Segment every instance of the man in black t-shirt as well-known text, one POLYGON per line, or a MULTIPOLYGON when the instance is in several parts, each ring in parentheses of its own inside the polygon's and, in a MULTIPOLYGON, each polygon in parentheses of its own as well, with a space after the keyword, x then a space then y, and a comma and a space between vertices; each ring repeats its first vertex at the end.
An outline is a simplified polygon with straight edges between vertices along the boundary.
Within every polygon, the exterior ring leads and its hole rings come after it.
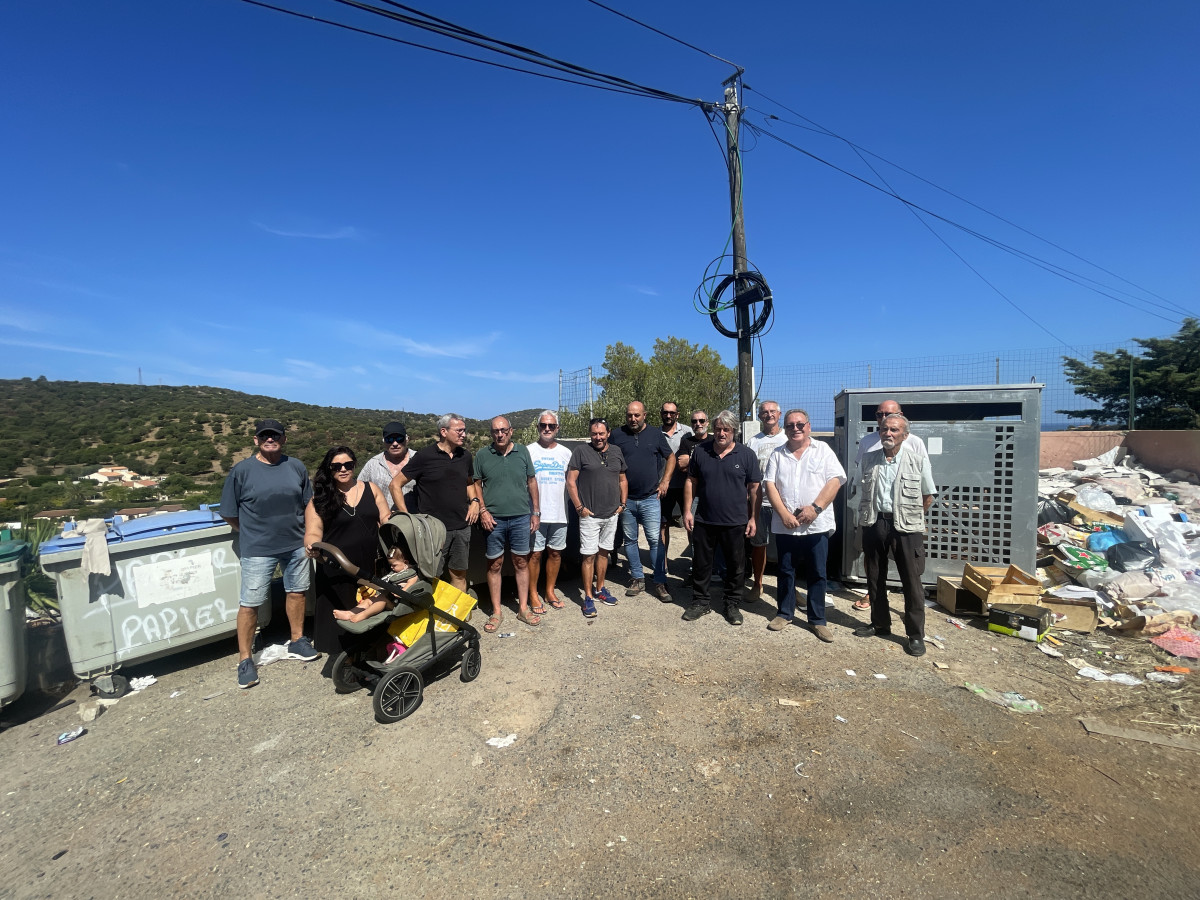
POLYGON ((423 513, 431 515, 443 522, 447 530, 446 567, 449 582, 457 589, 466 592, 471 526, 478 520, 481 501, 477 485, 472 482, 472 454, 464 448, 466 433, 465 419, 450 412, 438 421, 439 441, 418 451, 392 480, 389 489, 396 511, 408 512, 403 488, 410 480, 416 483, 417 506, 423 513))
POLYGON ((724 583, 725 618, 733 625, 741 625, 743 620, 740 605, 744 588, 746 561, 745 538, 754 536, 757 520, 757 491, 761 478, 757 455, 744 445, 733 440, 738 428, 737 417, 726 409, 715 418, 713 442, 699 444, 693 448, 688 467, 689 478, 685 485, 685 526, 693 535, 694 549, 693 572, 693 605, 684 612, 683 619, 690 622, 710 612, 709 587, 715 550, 719 546, 727 562, 724 583), (694 496, 700 500, 694 515, 691 510, 691 501, 694 496))

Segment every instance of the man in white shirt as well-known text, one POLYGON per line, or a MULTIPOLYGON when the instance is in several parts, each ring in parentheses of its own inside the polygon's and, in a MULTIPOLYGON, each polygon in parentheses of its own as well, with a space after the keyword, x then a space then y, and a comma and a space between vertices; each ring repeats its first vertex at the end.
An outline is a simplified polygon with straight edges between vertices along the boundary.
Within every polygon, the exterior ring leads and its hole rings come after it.
MULTIPOLYGON (((749 442, 750 449, 754 451, 758 459, 760 472, 764 471, 771 453, 788 439, 781 425, 779 404, 772 400, 765 400, 760 405, 758 416, 763 428, 749 442)), ((761 596, 767 556, 767 546, 770 540, 771 506, 760 484, 759 511, 755 535, 749 539, 751 550, 751 558, 754 582, 753 593, 755 597, 761 596)))
POLYGON ((528 564, 531 602, 534 613, 541 615, 545 610, 537 589, 543 551, 547 551, 545 600, 553 609, 564 609, 564 602, 557 594, 555 586, 561 563, 561 552, 566 546, 567 533, 566 492, 566 474, 572 451, 556 441, 559 425, 557 414, 550 410, 544 410, 538 418, 538 441, 527 446, 533 462, 540 500, 541 519, 537 530, 533 535, 533 549, 528 564))
POLYGON ((772 526, 778 554, 778 615, 768 625, 769 630, 778 631, 790 624, 795 610, 795 581, 797 565, 806 574, 807 616, 810 628, 822 642, 832 642, 833 637, 825 618, 826 568, 830 535, 837 529, 832 503, 839 489, 846 481, 846 474, 832 449, 822 442, 812 442, 810 420, 806 411, 792 408, 784 417, 785 444, 775 449, 769 457, 762 483, 773 511, 772 526))

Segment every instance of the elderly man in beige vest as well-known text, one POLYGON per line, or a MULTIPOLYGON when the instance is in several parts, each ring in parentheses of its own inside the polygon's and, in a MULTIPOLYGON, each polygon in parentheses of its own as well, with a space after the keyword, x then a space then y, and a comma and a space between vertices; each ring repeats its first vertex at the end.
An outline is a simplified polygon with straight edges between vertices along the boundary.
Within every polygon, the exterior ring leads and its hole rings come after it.
POLYGON ((882 420, 880 431, 880 446, 864 455, 862 462, 863 488, 860 500, 859 516, 871 609, 871 624, 855 629, 855 635, 862 637, 891 635, 891 614, 888 603, 887 587, 888 557, 894 559, 903 589, 905 608, 903 619, 907 637, 905 651, 912 656, 924 655, 924 592, 921 581, 925 565, 925 514, 932 502, 936 489, 928 457, 905 447, 909 429, 907 417, 892 413, 882 420))

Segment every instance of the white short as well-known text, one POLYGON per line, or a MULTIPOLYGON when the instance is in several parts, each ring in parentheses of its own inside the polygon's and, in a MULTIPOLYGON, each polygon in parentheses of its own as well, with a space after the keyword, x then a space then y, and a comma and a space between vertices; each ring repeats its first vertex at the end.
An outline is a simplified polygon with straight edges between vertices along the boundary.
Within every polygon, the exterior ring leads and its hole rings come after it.
POLYGON ((619 516, 615 515, 605 518, 591 516, 580 518, 580 525, 581 555, 587 557, 596 554, 599 549, 611 550, 614 546, 619 516))

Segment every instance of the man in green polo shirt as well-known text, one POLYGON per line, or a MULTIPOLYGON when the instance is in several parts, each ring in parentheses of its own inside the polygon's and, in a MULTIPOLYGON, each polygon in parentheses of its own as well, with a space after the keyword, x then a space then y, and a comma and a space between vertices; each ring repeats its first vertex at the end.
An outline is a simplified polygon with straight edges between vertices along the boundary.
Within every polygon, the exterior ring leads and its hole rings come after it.
POLYGON ((491 421, 492 444, 475 454, 473 478, 482 488, 483 501, 479 521, 487 533, 486 554, 489 561, 487 578, 493 612, 484 627, 485 632, 494 633, 503 621, 501 602, 501 574, 506 548, 512 562, 518 590, 519 620, 530 626, 538 626, 543 609, 531 611, 528 604, 529 586, 528 559, 530 552, 530 535, 540 524, 539 498, 535 470, 528 448, 512 441, 512 428, 509 420, 500 415, 491 421))

